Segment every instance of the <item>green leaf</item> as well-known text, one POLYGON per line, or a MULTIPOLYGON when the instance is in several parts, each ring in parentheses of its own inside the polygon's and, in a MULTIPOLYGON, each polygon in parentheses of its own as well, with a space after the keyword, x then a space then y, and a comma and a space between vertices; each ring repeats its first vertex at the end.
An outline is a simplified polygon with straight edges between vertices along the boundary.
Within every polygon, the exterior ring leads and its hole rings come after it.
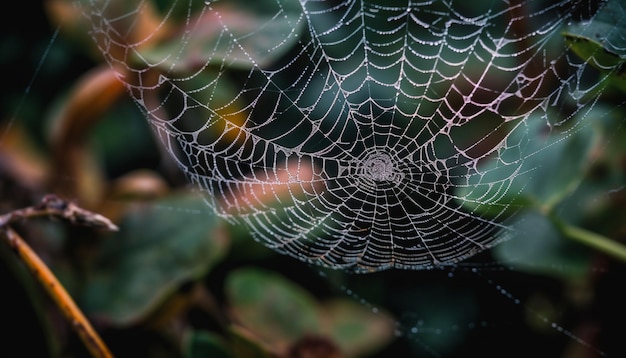
POLYGON ((623 187, 624 176, 619 169, 624 151, 623 133, 620 129, 623 117, 613 109, 599 104, 586 114, 587 122, 595 121, 577 130, 558 134, 554 146, 546 150, 551 152, 532 158, 536 163, 544 166, 533 173, 536 183, 529 183, 524 189, 525 194, 532 194, 536 204, 528 207, 534 209, 522 214, 514 226, 519 235, 511 240, 501 244, 493 250, 495 257, 522 270, 558 277, 570 277, 584 274, 588 271, 593 253, 597 247, 581 240, 585 246, 575 242, 571 236, 567 238, 561 230, 571 232, 594 223, 592 229, 604 233, 610 232, 610 227, 620 220, 616 217, 611 216, 620 211, 610 208, 610 191, 623 187), (605 219, 595 224, 592 218, 600 215, 605 219), (560 227, 554 224, 553 219, 559 222, 560 227), (543 165, 538 159, 544 160, 543 165))
POLYGON ((608 76, 607 81, 623 91, 626 91, 626 25, 623 19, 623 15, 626 11, 626 5, 623 1, 615 0, 609 0, 599 12, 588 22, 581 22, 570 25, 563 34, 565 40, 573 52, 587 63, 599 70, 603 75, 608 76))
POLYGON ((307 291, 276 273, 254 268, 246 268, 233 272, 227 279, 226 292, 236 318, 263 343, 279 351, 290 346, 307 335, 316 335, 327 337, 339 346, 342 352, 348 356, 358 356, 371 353, 389 343, 394 338, 394 320, 383 311, 374 311, 368 306, 350 300, 334 300, 322 305, 307 291))
POLYGON ((185 358, 203 358, 207 357, 216 358, 229 358, 233 357, 223 339, 223 338, 213 333, 205 331, 191 331, 186 341, 185 354, 185 358))
POLYGON ((548 211, 572 192, 585 175, 590 162, 589 157, 600 139, 599 131, 590 125, 562 129, 549 127, 540 115, 530 116, 525 122, 519 124, 506 139, 506 145, 499 159, 492 160, 480 168, 478 172, 468 179, 468 185, 461 187, 457 194, 464 202, 464 206, 467 210, 489 216, 493 216, 509 209, 535 208, 548 211), (507 164, 507 151, 514 152, 507 164))
POLYGON ((567 43, 573 52, 586 62, 592 65, 599 70, 608 71, 618 69, 623 73, 622 65, 626 60, 619 55, 606 48, 599 42, 587 37, 565 32, 563 35, 567 43))
POLYGON ((245 268, 233 272, 227 277, 226 286, 226 293, 234 314, 238 321, 257 335, 266 344, 272 347, 280 347, 284 348, 307 333, 319 333, 321 325, 318 315, 318 305, 314 298, 306 291, 278 274, 256 268, 245 268))
POLYGON ((564 238, 555 226, 544 214, 534 211, 529 211, 520 216, 514 227, 518 234, 515 238, 504 242, 494 248, 493 253, 496 258, 519 270, 560 278, 579 277, 587 273, 591 264, 591 252, 585 247, 564 238))
POLYGON ((589 38, 601 43, 607 50, 620 56, 623 58, 626 53, 626 24, 623 20, 623 17, 626 12, 626 3, 621 0, 608 0, 606 3, 590 21, 585 21, 574 23, 568 26, 567 32, 579 36, 589 38))
POLYGON ((128 98, 123 98, 114 105, 96 125, 93 131, 93 146, 105 168, 107 173, 121 173, 139 163, 147 165, 158 160, 158 144, 148 123, 132 101, 128 98))
POLYGON ((619 55, 604 47, 602 43, 586 37, 568 33, 563 33, 565 40, 575 54, 588 63, 609 77, 605 78, 609 83, 621 90, 626 92, 626 58, 619 55))
POLYGON ((280 2, 261 0, 252 2, 245 0, 236 0, 227 2, 216 2, 211 5, 212 11, 199 12, 172 39, 153 48, 140 50, 138 61, 158 64, 158 67, 168 72, 188 73, 203 68, 207 65, 222 66, 226 65, 230 68, 251 68, 255 66, 265 66, 281 57, 297 42, 305 24, 304 18, 300 4, 293 0, 280 2))
MULTIPOLYGON (((508 206, 521 209, 513 226, 515 237, 496 246, 493 252, 496 258, 521 270, 561 277, 580 275, 589 269, 590 252, 582 246, 564 238, 552 223, 548 217, 555 209, 562 210, 561 203, 570 200, 585 177, 591 164, 591 155, 598 146, 601 136, 598 128, 589 124, 573 127, 549 127, 541 116, 531 116, 518 131, 514 131, 507 139, 507 147, 520 151, 518 155, 522 160, 506 189, 506 194, 499 196, 500 200, 480 205, 474 204, 484 197, 497 197, 492 193, 483 194, 476 190, 468 192, 467 196, 473 199, 472 209, 485 215, 500 212, 508 206)), ((491 173, 496 171, 500 163, 494 160, 485 167, 481 179, 487 182, 497 180, 491 173)), ((598 113, 593 111, 584 115, 594 118, 598 113)))
POLYGON ((121 221, 119 233, 108 238, 104 246, 103 251, 85 289, 83 303, 87 312, 108 322, 119 325, 126 325, 141 319, 147 315, 182 284, 200 277, 222 258, 226 251, 227 241, 224 235, 218 230, 219 224, 218 218, 208 210, 206 205, 199 196, 189 195, 182 195, 171 197, 131 212, 121 221))
MULTIPOLYGON (((563 132, 552 135, 545 148, 539 148, 537 153, 530 156, 526 161, 529 166, 536 169, 529 173, 531 178, 524 190, 527 195, 531 195, 545 210, 549 210, 555 205, 572 192, 584 177, 590 163, 590 155, 598 142, 599 134, 595 127, 588 125, 579 128, 573 128, 563 132)), ((531 135, 541 135, 536 132, 531 132, 531 135)))

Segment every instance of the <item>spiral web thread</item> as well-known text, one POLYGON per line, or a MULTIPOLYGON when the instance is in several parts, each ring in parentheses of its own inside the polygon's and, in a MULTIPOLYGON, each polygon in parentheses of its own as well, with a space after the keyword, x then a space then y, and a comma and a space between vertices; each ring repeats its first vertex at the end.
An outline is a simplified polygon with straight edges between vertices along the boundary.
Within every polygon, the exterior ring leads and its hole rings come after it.
POLYGON ((366 272, 390 268, 423 269, 459 262, 512 236, 510 221, 515 208, 500 201, 512 189, 520 173, 529 169, 523 165, 531 154, 524 149, 536 139, 528 128, 538 121, 550 129, 566 124, 574 132, 603 85, 600 80, 586 80, 591 68, 565 47, 560 33, 566 25, 587 20, 597 9, 583 1, 356 1, 275 0, 252 2, 177 0, 162 9, 163 23, 146 36, 135 36, 143 12, 149 11, 144 1, 123 2, 88 0, 88 14, 93 25, 93 36, 106 59, 115 67, 161 139, 190 180, 202 190, 209 205, 231 222, 247 224, 258 241, 281 253, 326 266, 366 272), (181 13, 184 30, 161 51, 145 50, 167 21, 181 13), (498 209, 487 216, 475 209, 493 204, 498 209))

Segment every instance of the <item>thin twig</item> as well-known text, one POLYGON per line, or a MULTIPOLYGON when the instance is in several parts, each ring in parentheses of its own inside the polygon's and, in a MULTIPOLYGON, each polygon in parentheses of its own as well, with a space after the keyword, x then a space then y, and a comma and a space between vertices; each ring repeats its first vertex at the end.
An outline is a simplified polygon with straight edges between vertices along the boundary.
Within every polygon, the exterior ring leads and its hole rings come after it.
POLYGON ((50 295, 70 323, 92 355, 99 358, 113 358, 112 354, 71 297, 48 267, 21 237, 9 225, 14 222, 34 217, 51 215, 64 218, 73 223, 111 230, 117 230, 116 226, 102 216, 83 209, 73 204, 51 195, 46 197, 36 206, 25 208, 0 216, 0 228, 7 243, 10 247, 33 273, 36 278, 50 295))
POLYGON ((35 217, 46 216, 53 216, 63 218, 76 225, 87 226, 98 229, 102 229, 110 231, 116 231, 119 229, 110 220, 103 216, 86 210, 79 207, 75 204, 64 200, 54 195, 46 195, 38 205, 21 209, 15 210, 9 213, 0 216, 0 227, 4 227, 16 222, 35 217))

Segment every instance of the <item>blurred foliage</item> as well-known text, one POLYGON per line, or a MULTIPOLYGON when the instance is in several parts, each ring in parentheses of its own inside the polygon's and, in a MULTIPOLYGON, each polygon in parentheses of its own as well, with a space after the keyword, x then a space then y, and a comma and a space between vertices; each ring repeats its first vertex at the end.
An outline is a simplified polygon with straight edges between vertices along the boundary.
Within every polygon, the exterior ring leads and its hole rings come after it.
MULTIPOLYGON (((514 226, 522 240, 510 240, 494 248, 494 256, 518 269, 566 278, 579 277, 594 268, 593 251, 569 239, 580 240, 591 247, 595 244, 583 237, 566 237, 576 230, 568 230, 568 226, 588 226, 591 218, 597 219, 602 213, 612 213, 594 224, 592 230, 607 235, 601 239, 611 246, 613 240, 624 242, 623 228, 617 231, 607 230, 607 223, 625 220, 623 194, 626 173, 624 166, 624 110, 610 107, 612 102, 620 106, 625 97, 624 66, 626 59, 626 42, 623 35, 626 29, 618 14, 623 13, 625 5, 618 1, 608 1, 590 22, 571 23, 562 34, 565 42, 573 53, 597 70, 593 77, 598 83, 596 89, 587 94, 607 99, 598 103, 569 120, 574 125, 551 126, 543 120, 532 116, 507 137, 507 142, 522 143, 522 157, 526 159, 508 190, 495 201, 485 204, 480 202, 480 197, 497 197, 500 187, 489 188, 493 193, 474 191, 470 188, 463 188, 469 201, 465 203, 468 209, 487 214, 498 213, 506 206, 512 211, 522 211, 514 226), (540 140, 524 142, 527 134, 540 140), (595 34, 595 39, 588 38, 588 34, 595 34)), ((477 175, 477 181, 497 182, 497 169, 498 163, 493 161, 486 164, 477 175)), ((624 260, 624 249, 619 247, 613 255, 624 260)))
MULTIPOLYGON (((0 34, 0 46, 2 66, 20 79, 3 87, 0 150, 0 209, 4 212, 36 202, 44 193, 57 192, 118 222, 121 232, 106 234, 39 219, 18 227, 69 289, 118 357, 402 356, 435 353, 445 356, 488 355, 524 356, 540 352, 545 356, 583 356, 589 349, 547 327, 546 321, 575 327, 575 335, 609 353, 625 351, 612 329, 623 324, 625 295, 613 289, 622 285, 624 268, 587 247, 564 238, 554 219, 584 227, 619 241, 626 242, 626 135, 623 102, 623 66, 626 55, 617 48, 604 48, 605 41, 585 37, 571 27, 563 39, 581 59, 595 66, 615 87, 605 91, 580 129, 550 134, 545 143, 555 150, 527 147, 529 168, 518 183, 537 183, 509 190, 503 202, 525 210, 517 227, 527 238, 506 242, 490 253, 481 254, 469 264, 486 272, 458 269, 424 272, 383 272, 360 277, 337 271, 320 275, 318 269, 275 254, 252 240, 246 230, 220 221, 193 191, 157 143, 147 123, 93 46, 85 19, 72 1, 50 0, 41 9, 25 2, 15 4, 24 8, 10 11, 28 19, 0 34), (493 261, 504 261, 516 270, 503 273, 500 267, 490 268, 493 261), (512 285, 516 292, 509 297, 497 281, 512 285), (394 330, 399 329, 409 340, 394 340, 394 330)), ((87 354, 29 276, 6 248, 0 250, 6 302, 3 307, 13 335, 5 336, 6 351, 19 350, 23 356, 81 357, 87 354), (12 346, 27 337, 31 344, 12 346)), ((184 29, 184 22, 158 27, 157 45, 145 49, 146 57, 156 58, 174 50, 166 35, 184 29)), ((144 17, 135 31, 156 33, 162 1, 144 3, 150 10, 137 13, 144 17)), ((265 0, 245 11, 251 27, 263 21, 265 0)), ((598 33, 605 33, 604 26, 616 27, 609 10, 597 19, 598 33)), ((256 47, 272 46, 274 33, 285 29, 265 29, 268 42, 249 44, 256 47)), ((535 120, 526 133, 546 134, 535 120)), ((198 60, 190 57, 175 65, 193 67, 198 60)), ((483 205, 471 208, 488 214, 494 209, 483 205)), ((260 57, 257 61, 271 61, 279 52, 260 57)), ((196 38, 199 47, 212 45, 196 38)), ((186 8, 177 10, 185 18, 186 8)))

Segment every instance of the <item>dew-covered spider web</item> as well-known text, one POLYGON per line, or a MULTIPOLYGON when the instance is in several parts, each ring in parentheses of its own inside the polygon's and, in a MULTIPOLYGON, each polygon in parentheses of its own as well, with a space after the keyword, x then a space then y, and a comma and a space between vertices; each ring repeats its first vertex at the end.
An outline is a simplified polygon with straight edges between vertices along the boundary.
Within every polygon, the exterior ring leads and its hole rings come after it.
MULTIPOLYGON (((89 38, 122 81, 170 155, 208 205, 205 211, 159 206, 160 210, 210 217, 213 211, 247 233, 284 256, 272 255, 269 261, 308 285, 323 285, 321 295, 334 288, 375 312, 392 314, 397 332, 417 356, 604 356, 623 351, 623 296, 616 287, 623 280, 623 266, 593 249, 564 238, 560 225, 572 224, 597 230, 618 242, 623 239, 624 215, 626 184, 624 119, 626 43, 626 3, 622 0, 339 1, 269 0, 71 0, 90 29, 89 38)), ((39 62, 54 62, 53 48, 66 23, 57 28, 39 62)), ((254 251, 263 249, 253 242, 245 242, 254 251)), ((23 95, 28 98, 32 80, 23 95)))
POLYGON ((598 57, 583 58, 569 48, 578 41, 600 41, 608 53, 624 54, 622 33, 608 25, 601 34, 586 25, 594 16, 623 17, 625 5, 612 1, 610 11, 603 8, 606 2, 506 0, 476 1, 431 0, 427 1, 312 0, 220 1, 177 0, 160 4, 161 19, 147 31, 139 31, 154 10, 142 1, 84 1, 97 45, 144 112, 161 140, 186 175, 202 192, 211 208, 233 223, 247 225, 257 240, 277 251, 311 263, 364 273, 392 268, 423 270, 458 263, 515 235, 516 198, 525 188, 540 185, 529 181, 536 166, 531 158, 557 145, 587 125, 588 113, 608 84, 602 79, 622 70, 606 64, 598 57), (174 22, 181 26, 174 36, 163 28, 174 22), (546 134, 559 132, 557 140, 546 134))

